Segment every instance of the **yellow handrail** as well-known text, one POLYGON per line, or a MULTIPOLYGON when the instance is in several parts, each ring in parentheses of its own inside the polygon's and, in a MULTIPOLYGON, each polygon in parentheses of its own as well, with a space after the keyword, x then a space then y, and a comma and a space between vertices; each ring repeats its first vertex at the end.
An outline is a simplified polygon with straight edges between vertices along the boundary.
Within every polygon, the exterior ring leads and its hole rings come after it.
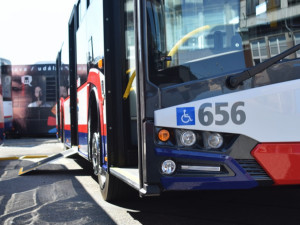
MULTIPOLYGON (((205 30, 209 29, 210 27, 209 25, 205 25, 205 26, 200 27, 190 32, 180 39, 169 52, 168 56, 172 56, 178 51, 179 47, 183 44, 192 36, 196 34, 205 30)), ((133 69, 134 71, 130 77, 125 91, 123 95, 123 99, 125 100, 128 98, 131 88, 133 81, 136 75, 135 67, 126 71, 126 74, 129 74, 133 69)), ((169 67, 170 63, 170 61, 167 62, 167 67, 169 67)))
POLYGON ((134 71, 130 77, 130 78, 127 85, 126 89, 124 93, 123 98, 125 100, 128 98, 131 88, 133 81, 136 75, 136 71, 135 69, 130 69, 126 71, 126 74, 130 73, 132 70, 134 70, 134 71))
MULTIPOLYGON (((205 30, 209 29, 210 27, 209 25, 205 25, 205 26, 200 27, 190 32, 180 39, 174 46, 170 51, 168 55, 168 56, 172 56, 178 51, 179 47, 183 44, 192 36, 196 34, 205 30)), ((167 67, 169 67, 170 63, 170 61, 167 62, 167 67)))

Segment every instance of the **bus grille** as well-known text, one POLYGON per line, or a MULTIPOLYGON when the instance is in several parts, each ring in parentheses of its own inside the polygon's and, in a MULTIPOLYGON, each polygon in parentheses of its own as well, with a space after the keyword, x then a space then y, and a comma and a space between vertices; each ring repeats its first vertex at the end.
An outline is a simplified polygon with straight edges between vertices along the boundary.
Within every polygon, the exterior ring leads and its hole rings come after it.
POLYGON ((237 159, 236 161, 238 162, 240 166, 256 180, 259 181, 270 181, 272 180, 259 164, 253 159, 237 159))

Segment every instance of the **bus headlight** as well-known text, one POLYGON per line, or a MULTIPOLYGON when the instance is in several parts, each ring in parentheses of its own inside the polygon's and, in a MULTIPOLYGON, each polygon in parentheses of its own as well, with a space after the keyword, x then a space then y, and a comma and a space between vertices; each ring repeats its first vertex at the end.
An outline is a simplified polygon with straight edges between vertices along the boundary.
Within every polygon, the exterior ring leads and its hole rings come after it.
POLYGON ((196 142, 196 135, 193 131, 187 130, 188 131, 183 131, 180 135, 180 140, 181 144, 188 147, 194 145, 196 142))
POLYGON ((176 165, 174 161, 172 160, 165 160, 162 164, 161 169, 163 174, 170 175, 174 173, 176 169, 176 165))
POLYGON ((215 149, 221 147, 223 143, 223 137, 218 133, 212 133, 208 136, 207 141, 208 146, 215 149))

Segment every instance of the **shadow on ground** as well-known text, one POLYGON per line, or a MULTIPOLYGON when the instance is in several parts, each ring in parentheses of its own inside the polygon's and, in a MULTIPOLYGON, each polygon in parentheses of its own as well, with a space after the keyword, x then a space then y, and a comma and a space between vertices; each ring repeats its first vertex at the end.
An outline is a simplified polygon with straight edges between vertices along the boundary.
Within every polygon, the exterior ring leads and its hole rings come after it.
MULTIPOLYGON (((172 225, 180 224, 226 225, 255 225, 259 224, 266 225, 300 225, 300 186, 282 187, 264 188, 249 190, 227 191, 177 192, 165 193, 159 197, 139 198, 137 192, 130 193, 125 200, 115 203, 115 205, 123 208, 132 220, 125 224, 133 224, 137 222, 147 225, 157 224, 172 225)), ((91 164, 79 157, 73 158, 82 169, 68 170, 64 165, 50 164, 25 176, 17 177, 18 168, 32 162, 25 160, 4 161, 0 162, 0 224, 106 224, 117 224, 115 219, 108 214, 110 204, 104 204, 103 208, 90 196, 86 189, 75 177, 85 176, 90 180, 90 175, 94 180, 94 185, 97 178, 92 173, 91 164)))
POLYGON ((88 176, 87 171, 82 169, 68 170, 65 166, 56 164, 46 165, 40 170, 34 171, 27 175, 18 176, 18 171, 21 166, 25 166, 33 162, 26 160, 14 160, 10 161, 0 161, 0 224, 73 224, 116 224, 106 212, 94 200, 87 192, 80 182, 74 176, 88 176))
MULTIPOLYGON (((132 192, 126 199, 113 204, 129 209, 128 213, 136 220, 145 225, 160 224, 164 225, 168 224, 177 225, 175 224, 220 225, 283 225, 287 224, 292 225, 300 225, 300 186, 286 186, 284 187, 265 187, 256 189, 248 190, 212 191, 184 192, 175 192, 163 193, 162 196, 156 197, 139 198, 137 192, 132 192)), ((79 159, 79 165, 92 173, 89 164, 79 159)))

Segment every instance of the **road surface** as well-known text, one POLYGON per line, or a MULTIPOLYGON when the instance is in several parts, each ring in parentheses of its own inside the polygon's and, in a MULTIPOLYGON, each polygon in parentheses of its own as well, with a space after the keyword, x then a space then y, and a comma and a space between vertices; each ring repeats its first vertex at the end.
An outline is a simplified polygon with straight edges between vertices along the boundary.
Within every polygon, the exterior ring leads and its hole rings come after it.
POLYGON ((250 225, 254 224, 271 225, 300 225, 300 186, 264 188, 252 190, 232 191, 206 191, 189 193, 177 192, 164 194, 159 197, 139 198, 136 192, 131 193, 126 200, 113 204, 103 201, 99 189, 96 176, 92 176, 91 165, 80 157, 61 159, 22 176, 18 176, 19 168, 30 164, 38 159, 32 158, 17 158, 25 154, 33 156, 54 153, 62 150, 62 145, 55 140, 41 140, 21 139, 15 141, 11 140, 0 148, 0 187, 0 224, 73 224, 99 224, 108 225, 113 224, 128 225, 143 224, 150 225, 155 224, 174 225, 178 224, 217 225, 250 225), (14 159, 7 156, 14 156, 14 159))

